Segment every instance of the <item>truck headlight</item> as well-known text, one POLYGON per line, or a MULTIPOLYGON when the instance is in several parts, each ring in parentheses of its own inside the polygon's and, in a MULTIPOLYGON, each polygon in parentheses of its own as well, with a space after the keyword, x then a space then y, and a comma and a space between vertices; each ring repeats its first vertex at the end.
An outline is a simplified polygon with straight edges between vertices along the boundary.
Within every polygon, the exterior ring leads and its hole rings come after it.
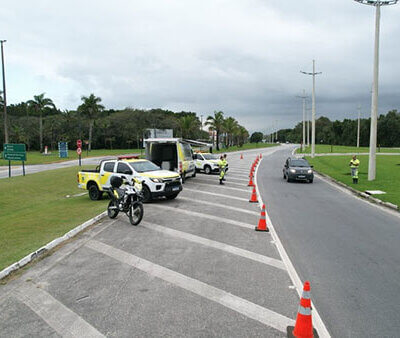
POLYGON ((163 183, 163 179, 157 178, 150 178, 151 180, 152 181, 156 183, 163 183))
POLYGON ((309 175, 310 174, 313 172, 312 169, 310 169, 307 171, 309 175))
POLYGON ((296 171, 297 170, 293 169, 288 170, 292 173, 296 173, 296 171))

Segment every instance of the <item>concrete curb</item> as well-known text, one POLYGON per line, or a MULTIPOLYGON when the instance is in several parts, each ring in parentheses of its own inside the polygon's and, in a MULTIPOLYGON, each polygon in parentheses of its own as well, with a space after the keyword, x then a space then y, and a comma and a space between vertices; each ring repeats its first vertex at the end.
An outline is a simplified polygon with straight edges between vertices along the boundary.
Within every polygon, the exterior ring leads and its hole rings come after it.
POLYGON ((55 239, 44 246, 33 252, 29 254, 17 262, 7 267, 0 272, 0 280, 4 278, 13 272, 19 269, 55 247, 64 242, 75 236, 107 215, 107 212, 103 212, 82 224, 74 228, 65 234, 61 237, 55 239))
POLYGON ((329 181, 332 183, 344 188, 349 191, 353 194, 362 198, 366 199, 371 202, 375 203, 387 208, 397 211, 399 211, 399 207, 389 202, 385 202, 381 200, 371 196, 363 192, 361 192, 337 180, 327 175, 322 173, 315 170, 313 171, 321 178, 329 181))

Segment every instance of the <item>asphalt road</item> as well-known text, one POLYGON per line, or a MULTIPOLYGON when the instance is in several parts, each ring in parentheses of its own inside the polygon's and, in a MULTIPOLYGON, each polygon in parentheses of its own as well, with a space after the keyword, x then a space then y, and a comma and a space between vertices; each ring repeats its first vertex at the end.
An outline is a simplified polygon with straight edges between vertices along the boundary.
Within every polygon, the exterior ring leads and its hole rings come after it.
MULTIPOLYGON (((25 173, 26 175, 39 172, 50 170, 65 168, 79 165, 78 160, 70 160, 66 161, 46 164, 26 165, 25 168, 25 173)), ((116 156, 101 156, 99 157, 95 157, 85 158, 81 160, 81 165, 97 165, 100 160, 108 159, 111 158, 115 160, 116 156)), ((22 165, 15 166, 15 163, 12 167, 12 177, 19 176, 23 175, 22 165)), ((8 167, 4 166, 0 166, 0 178, 8 178, 9 174, 8 167)), ((136 153, 131 155, 137 155, 136 153)))
POLYGON ((61 248, 53 254, 36 263, 21 276, 0 287, 0 336, 81 336, 152 337, 160 336, 183 337, 285 337, 287 326, 294 324, 299 303, 299 299, 273 241, 270 233, 253 231, 261 215, 258 204, 249 204, 250 190, 247 186, 249 168, 256 155, 261 151, 266 159, 276 148, 244 152, 244 160, 239 160, 239 154, 228 154, 229 169, 225 186, 218 185, 218 176, 200 174, 195 178, 187 180, 182 193, 174 201, 161 201, 145 204, 145 217, 138 227, 131 226, 126 215, 119 215, 115 221, 107 218, 61 248))
POLYGON ((288 183, 283 180, 282 169, 284 161, 294 148, 285 146, 270 156, 264 158, 258 171, 258 186, 273 224, 289 256, 302 280, 310 280, 313 300, 331 335, 335 337, 400 337, 400 218, 392 213, 365 202, 316 177, 313 184, 303 183, 288 183))

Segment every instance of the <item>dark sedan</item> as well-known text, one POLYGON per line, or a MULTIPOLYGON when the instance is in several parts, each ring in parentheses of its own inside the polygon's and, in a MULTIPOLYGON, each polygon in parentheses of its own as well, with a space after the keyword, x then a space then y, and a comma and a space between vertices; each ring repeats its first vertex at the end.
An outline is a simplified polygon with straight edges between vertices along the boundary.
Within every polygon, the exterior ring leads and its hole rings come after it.
POLYGON ((292 158, 288 158, 285 163, 283 170, 283 178, 287 180, 287 182, 298 180, 311 182, 312 184, 314 176, 312 167, 307 160, 303 159, 292 158))

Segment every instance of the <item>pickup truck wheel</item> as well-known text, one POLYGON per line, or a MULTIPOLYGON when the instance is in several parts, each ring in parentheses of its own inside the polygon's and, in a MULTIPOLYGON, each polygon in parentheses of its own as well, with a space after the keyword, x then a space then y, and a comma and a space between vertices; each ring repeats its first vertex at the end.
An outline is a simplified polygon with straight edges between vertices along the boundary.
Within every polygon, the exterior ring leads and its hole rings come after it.
POLYGON ((142 192, 143 194, 143 202, 147 202, 151 201, 152 197, 150 189, 146 186, 143 186, 142 192))
POLYGON ((167 201, 168 200, 172 200, 175 199, 178 195, 180 193, 176 193, 171 195, 166 196, 167 201))
POLYGON ((211 167, 208 165, 207 164, 204 168, 204 170, 207 175, 211 174, 211 167))
POLYGON ((89 196, 91 200, 100 200, 102 197, 102 193, 98 188, 96 184, 91 184, 88 190, 89 192, 89 196))

